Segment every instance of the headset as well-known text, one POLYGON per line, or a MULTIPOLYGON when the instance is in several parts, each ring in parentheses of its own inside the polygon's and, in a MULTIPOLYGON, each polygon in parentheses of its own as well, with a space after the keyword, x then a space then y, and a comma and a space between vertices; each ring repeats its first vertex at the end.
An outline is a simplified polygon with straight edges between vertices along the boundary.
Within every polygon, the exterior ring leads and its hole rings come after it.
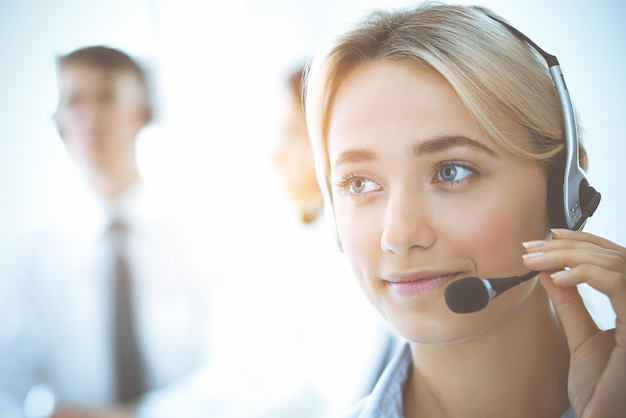
POLYGON ((556 90, 558 94, 564 121, 565 143, 565 152, 558 155, 548 164, 548 179, 547 202, 549 219, 552 227, 579 230, 583 228, 588 217, 592 216, 599 204, 601 196, 589 183, 584 172, 579 165, 579 141, 575 115, 570 96, 557 58, 543 50, 529 38, 518 30, 503 20, 488 13, 484 13, 490 18, 496 21, 508 29, 514 36, 530 45, 542 56, 548 66, 556 90))
MULTIPOLYGON (((471 7, 479 11, 508 29, 515 37, 531 46, 545 61, 548 66, 553 83, 558 95, 564 120, 565 150, 553 158, 549 163, 547 169, 547 206, 549 219, 551 227, 575 230, 582 230, 588 218, 592 216, 600 203, 601 195, 589 183, 584 172, 579 164, 578 134, 575 115, 571 99, 557 58, 542 49, 524 34, 503 20, 489 13, 476 5, 471 7)), ((318 177, 323 181, 322 187, 325 198, 324 212, 339 250, 343 252, 342 246, 337 228, 332 201, 332 197, 326 173, 318 173, 318 177)))

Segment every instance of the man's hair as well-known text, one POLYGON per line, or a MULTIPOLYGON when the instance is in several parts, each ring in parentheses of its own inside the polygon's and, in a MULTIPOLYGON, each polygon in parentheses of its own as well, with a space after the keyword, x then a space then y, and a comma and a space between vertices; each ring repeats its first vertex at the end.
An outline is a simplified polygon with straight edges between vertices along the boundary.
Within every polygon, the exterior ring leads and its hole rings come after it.
POLYGON ((153 111, 150 90, 147 75, 144 69, 132 58, 127 54, 119 50, 105 46, 98 45, 83 47, 65 55, 58 56, 56 62, 58 71, 66 66, 77 65, 87 65, 105 71, 112 73, 124 73, 133 74, 137 79, 144 93, 146 112, 146 124, 153 120, 153 111))

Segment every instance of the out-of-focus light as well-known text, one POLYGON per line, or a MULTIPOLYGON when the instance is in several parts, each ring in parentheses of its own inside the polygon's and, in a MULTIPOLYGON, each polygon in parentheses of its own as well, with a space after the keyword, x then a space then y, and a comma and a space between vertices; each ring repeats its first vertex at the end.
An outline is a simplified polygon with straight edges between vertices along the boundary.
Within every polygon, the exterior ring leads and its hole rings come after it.
POLYGON ((45 418, 51 416, 54 411, 55 405, 55 397, 54 393, 50 387, 44 384, 37 384, 30 389, 25 398, 23 406, 24 414, 26 418, 45 418))

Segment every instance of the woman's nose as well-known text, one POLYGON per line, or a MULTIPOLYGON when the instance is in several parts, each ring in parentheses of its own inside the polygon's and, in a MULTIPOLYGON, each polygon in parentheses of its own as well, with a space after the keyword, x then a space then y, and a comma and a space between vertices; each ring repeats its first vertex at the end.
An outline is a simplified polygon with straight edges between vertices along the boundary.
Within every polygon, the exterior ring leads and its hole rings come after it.
POLYGON ((431 215, 427 203, 424 199, 417 196, 408 196, 405 194, 401 196, 392 196, 388 202, 385 214, 383 229, 381 237, 381 248, 387 252, 391 252, 401 255, 405 255, 413 248, 428 248, 432 246, 436 240, 436 234, 431 221, 431 215))

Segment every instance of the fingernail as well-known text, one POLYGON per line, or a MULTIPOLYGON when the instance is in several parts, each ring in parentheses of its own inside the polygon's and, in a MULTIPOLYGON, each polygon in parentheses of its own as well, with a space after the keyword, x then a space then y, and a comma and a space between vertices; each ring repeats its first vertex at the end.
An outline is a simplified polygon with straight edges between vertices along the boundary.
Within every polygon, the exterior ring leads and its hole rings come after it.
POLYGON ((552 228, 551 231, 553 234, 560 235, 568 235, 573 233, 574 231, 568 229, 558 228, 552 228))
POLYGON ((531 253, 523 254, 522 257, 524 259, 526 259, 538 257, 543 255, 545 253, 541 252, 533 252, 531 253))
POLYGON ((563 270, 556 272, 552 274, 551 275, 550 277, 554 279, 557 279, 565 276, 568 272, 568 270, 563 270))
POLYGON ((535 240, 531 241, 527 241, 522 243, 523 247, 528 249, 538 247, 543 245, 547 243, 546 242, 545 240, 535 240))

